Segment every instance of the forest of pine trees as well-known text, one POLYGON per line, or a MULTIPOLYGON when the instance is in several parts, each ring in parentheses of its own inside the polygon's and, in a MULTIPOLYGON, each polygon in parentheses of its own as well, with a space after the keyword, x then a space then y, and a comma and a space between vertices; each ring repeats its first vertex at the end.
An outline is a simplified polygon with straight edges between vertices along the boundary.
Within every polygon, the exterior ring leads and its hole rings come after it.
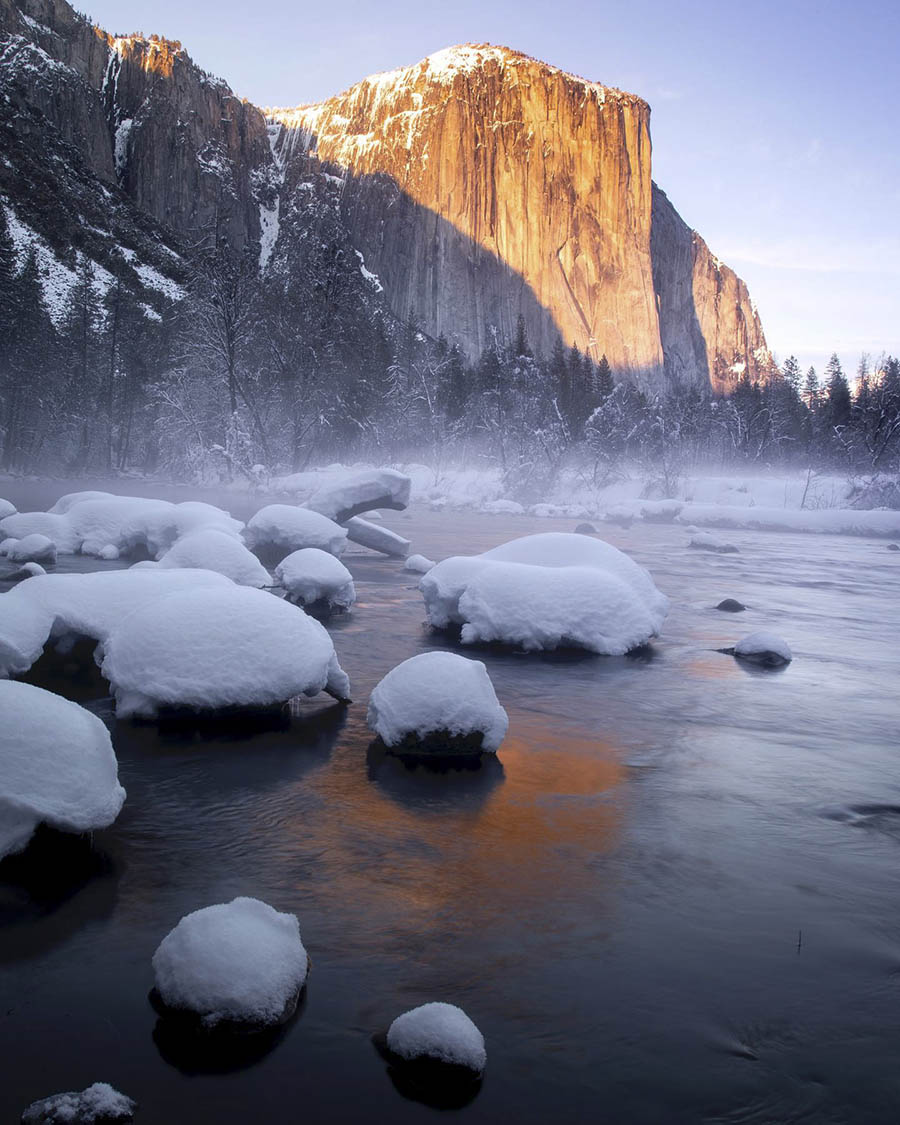
POLYGON ((835 354, 820 375, 790 357, 759 383, 744 378, 724 397, 683 390, 665 397, 649 397, 616 378, 604 355, 595 360, 559 343, 550 356, 534 356, 521 318, 513 340, 494 335, 476 362, 468 362, 456 346, 423 334, 414 311, 400 324, 370 300, 358 268, 347 268, 339 246, 325 239, 290 278, 261 279, 255 262, 220 251, 197 252, 186 284, 187 296, 159 317, 120 281, 99 287, 91 263, 82 257, 62 316, 50 317, 33 252, 19 261, 0 209, 0 471, 19 473, 164 473, 180 479, 235 479, 304 468, 333 460, 426 461, 432 464, 477 461, 500 466, 511 494, 538 495, 566 465, 581 464, 599 484, 636 464, 665 478, 706 465, 792 466, 896 477, 900 468, 900 361, 862 359, 852 385, 835 354))

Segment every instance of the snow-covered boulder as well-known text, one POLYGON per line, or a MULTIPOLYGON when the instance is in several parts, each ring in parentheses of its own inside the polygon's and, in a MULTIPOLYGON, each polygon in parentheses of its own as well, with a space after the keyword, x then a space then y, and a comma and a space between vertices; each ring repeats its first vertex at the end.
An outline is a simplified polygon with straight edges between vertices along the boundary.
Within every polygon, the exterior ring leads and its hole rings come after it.
POLYGON ((330 610, 346 611, 350 609, 357 598, 351 573, 337 558, 325 551, 315 548, 306 548, 289 554, 275 569, 275 579, 286 591, 288 599, 298 604, 308 607, 318 603, 330 610))
POLYGON ((125 799, 125 791, 118 782, 116 759, 107 729, 97 717, 80 706, 43 689, 15 681, 0 681, 0 858, 25 847, 38 824, 44 822, 63 831, 80 833, 106 827, 115 820, 125 799))
POLYGON ((96 556, 111 546, 124 555, 143 549, 154 558, 160 556, 177 540, 192 531, 213 527, 232 536, 238 536, 243 525, 218 508, 201 502, 172 503, 155 499, 91 494, 73 494, 59 502, 66 508, 65 512, 17 513, 0 520, 0 537, 22 538, 32 534, 44 535, 53 541, 61 554, 80 552, 96 556))
POLYGON ((431 1002, 406 1012, 394 1020, 387 1033, 387 1048, 405 1061, 426 1060, 467 1068, 476 1076, 482 1074, 486 1065, 486 1051, 484 1037, 471 1019, 457 1006, 439 1002, 431 1002))
POLYGON ((668 609, 668 599, 657 590, 649 573, 620 551, 600 539, 571 533, 550 532, 517 539, 478 556, 455 556, 440 562, 419 583, 425 600, 428 622, 437 629, 461 624, 463 643, 498 641, 536 651, 572 645, 602 654, 621 655, 657 636, 668 609))
POLYGON ((112 544, 107 544, 97 552, 97 557, 105 561, 114 561, 119 559, 121 553, 118 547, 112 544))
POLYGON ((268 572, 240 540, 216 528, 206 528, 191 532, 176 541, 174 545, 162 555, 157 564, 161 569, 205 569, 224 575, 237 584, 261 588, 271 584, 271 578, 268 572))
POLYGON ((132 612, 165 595, 181 590, 215 586, 231 589, 232 583, 224 576, 205 570, 161 570, 154 568, 122 570, 77 574, 57 574, 37 576, 0 596, 0 676, 25 673, 39 657, 51 637, 59 642, 82 636, 103 642, 112 629, 132 612))
POLYGON ((68 1092, 51 1096, 32 1103, 22 1114, 21 1125, 112 1125, 116 1122, 132 1122, 137 1106, 135 1102, 106 1083, 95 1083, 81 1092, 68 1092))
POLYGON ((86 490, 66 494, 59 498, 52 507, 47 510, 50 514, 66 515, 73 506, 81 502, 114 498, 114 494, 105 491, 91 490, 86 490))
POLYGON ((77 553, 82 542, 67 516, 43 512, 23 513, 17 512, 0 520, 0 541, 8 538, 23 539, 32 535, 41 535, 47 537, 56 545, 58 553, 63 554, 77 553))
POLYGON ((10 562, 44 562, 55 563, 57 556, 57 548, 53 541, 46 536, 35 533, 13 542, 6 550, 6 555, 10 562))
POLYGON ((244 532, 244 540, 251 551, 274 551, 284 555, 303 548, 314 547, 339 557, 346 546, 347 530, 325 516, 311 510, 290 505, 274 504, 260 509, 249 521, 244 532))
POLYGON ((726 650, 740 659, 769 667, 777 667, 792 662, 792 654, 790 648, 783 638, 768 632, 760 631, 748 635, 743 638, 734 646, 733 650, 726 650))
POLYGON ((187 708, 200 711, 232 707, 262 707, 280 704, 299 694, 311 696, 323 690, 342 700, 349 700, 349 680, 338 663, 330 636, 321 624, 290 603, 259 590, 227 583, 224 587, 190 590, 159 598, 129 614, 108 636, 101 669, 113 689, 119 716, 154 717, 161 708, 187 708))
POLYGON ((73 504, 64 518, 68 520, 80 542, 80 549, 83 554, 98 555, 108 546, 114 546, 123 556, 144 549, 151 557, 158 558, 183 536, 202 528, 215 528, 234 537, 239 535, 243 525, 221 509, 201 502, 190 501, 178 504, 140 497, 112 496, 107 498, 83 500, 73 504))
POLYGON ((410 499, 411 477, 390 468, 343 472, 315 490, 306 502, 306 507, 328 517, 338 523, 344 523, 360 513, 382 508, 401 510, 406 508, 410 499))
POLYGON ((498 701, 485 665, 481 661, 470 660, 453 653, 434 651, 414 656, 392 669, 372 691, 367 712, 368 725, 389 748, 470 754, 497 751, 508 729, 508 715, 498 701))
POLYGON ((16 513, 17 509, 11 502, 1 497, 0 498, 0 520, 16 513))
POLYGON ((694 549, 703 550, 716 553, 738 553, 739 549, 736 545, 718 538, 709 533, 702 532, 698 532, 690 538, 688 546, 694 549))
POLYGON ((431 570, 437 564, 422 554, 415 554, 406 558, 404 565, 404 569, 415 573, 424 574, 431 570))
POLYGON ((225 1023, 261 1028, 286 1021, 293 1013, 308 972, 308 958, 301 940, 298 919, 292 914, 279 912, 267 904, 250 897, 239 897, 228 903, 209 906, 186 915, 162 941, 152 959, 157 994, 163 1005, 174 1012, 193 1015, 207 1028, 225 1023))
POLYGON ((409 540, 390 530, 372 523, 356 515, 346 522, 347 534, 349 539, 358 544, 392 557, 404 558, 408 555, 411 545, 409 540))
POLYGON ((46 574, 46 570, 39 564, 34 562, 28 562, 15 571, 5 577, 5 581, 12 582, 18 582, 28 578, 46 574))

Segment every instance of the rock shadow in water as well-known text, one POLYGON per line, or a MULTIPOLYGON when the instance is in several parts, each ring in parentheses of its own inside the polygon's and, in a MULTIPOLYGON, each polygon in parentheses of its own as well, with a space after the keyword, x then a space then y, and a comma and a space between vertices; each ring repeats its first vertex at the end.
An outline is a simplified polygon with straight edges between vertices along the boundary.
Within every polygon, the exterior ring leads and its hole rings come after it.
POLYGON ((0 861, 0 962, 9 962, 34 956, 66 940, 88 922, 107 916, 116 904, 119 871, 109 855, 95 847, 91 836, 70 834, 40 825, 25 850, 0 861))
POLYGON ((417 754, 398 754, 387 749, 379 738, 370 744, 367 753, 367 778, 399 804, 418 811, 472 808, 482 804, 505 778, 503 765, 495 754, 485 753, 475 755, 417 754))
POLYGON ((307 1002, 307 987, 305 983, 299 993, 294 1007, 282 1022, 272 1026, 260 1028, 230 1024, 210 1029, 204 1027, 194 1014, 174 1012, 163 1004, 154 988, 149 995, 150 1003, 159 1016, 152 1033, 152 1037, 162 1059, 184 1075, 220 1075, 248 1069, 259 1063, 277 1049, 286 1038, 295 1022, 301 1018, 307 1002))
POLYGON ((387 1065, 386 1072, 397 1092, 406 1099, 440 1110, 459 1110, 472 1103, 480 1092, 483 1084, 483 1075, 475 1075, 469 1068, 428 1059, 407 1060, 388 1050, 386 1033, 381 1032, 372 1037, 373 1045, 387 1065))

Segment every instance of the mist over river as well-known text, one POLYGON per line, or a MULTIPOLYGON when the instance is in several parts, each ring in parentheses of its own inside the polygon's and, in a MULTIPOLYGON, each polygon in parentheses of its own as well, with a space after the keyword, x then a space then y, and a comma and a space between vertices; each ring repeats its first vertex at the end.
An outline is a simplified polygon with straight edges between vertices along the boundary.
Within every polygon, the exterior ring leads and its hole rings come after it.
MULTIPOLYGON (((739 554, 721 555, 688 548, 684 527, 639 522, 627 530, 599 524, 600 535, 647 567, 672 604, 662 635, 650 648, 626 658, 469 648, 426 628, 416 574, 351 544, 344 555, 359 596, 352 612, 327 623, 355 699, 347 709, 324 697, 293 704, 285 719, 178 726, 117 721, 99 675, 62 676, 45 661, 25 678, 85 704, 110 726, 127 800, 115 824, 84 842, 42 830, 27 853, 0 864, 0 1120, 13 1121, 36 1098, 106 1080, 139 1102, 138 1122, 153 1125, 433 1120, 437 1111, 397 1085, 372 1040, 400 1012, 433 999, 463 1007, 486 1036, 488 1063, 482 1087, 455 1115, 468 1122, 755 1123, 883 1123, 900 1115, 900 654, 900 555, 874 539, 729 530, 739 554), (197 1053, 167 1031, 149 1003, 152 952, 184 913, 241 894, 297 914, 312 966, 301 1011, 277 1036, 244 1045, 234 1057, 197 1053), (364 714, 371 689, 396 663, 436 647, 484 660, 511 725, 496 761, 447 773, 412 767, 373 749, 364 714), (784 670, 760 670, 715 651, 763 628, 784 636, 795 658, 784 670), (714 610, 728 596, 748 604, 742 615, 714 610)), ((532 531, 573 530, 574 521, 415 508, 383 517, 429 559, 476 553, 532 531)), ((218 503, 243 520, 270 498, 142 484, 4 481, 0 491, 22 511, 46 508, 64 491, 88 487, 218 503)), ((62 555, 56 571, 110 569, 129 564, 62 555)), ((13 567, 0 559, 0 590, 13 567)))

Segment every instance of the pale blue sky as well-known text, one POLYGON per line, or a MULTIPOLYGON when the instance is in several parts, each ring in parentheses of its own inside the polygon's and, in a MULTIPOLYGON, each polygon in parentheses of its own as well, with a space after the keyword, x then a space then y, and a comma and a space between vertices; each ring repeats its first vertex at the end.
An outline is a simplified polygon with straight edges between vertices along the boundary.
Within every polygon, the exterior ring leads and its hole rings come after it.
POLYGON ((459 42, 488 42, 510 46, 591 79, 638 93, 651 103, 654 177, 689 224, 698 229, 716 254, 746 278, 760 311, 770 344, 781 360, 793 350, 806 367, 837 349, 847 368, 855 369, 861 351, 900 353, 900 134, 896 118, 900 79, 900 0, 680 0, 606 0, 459 1, 431 4, 402 0, 348 0, 302 4, 271 0, 259 6, 214 0, 79 0, 86 13, 112 32, 143 31, 181 40, 197 63, 226 79, 237 93, 260 105, 290 105, 323 99, 371 73, 412 63, 434 51, 459 42))

